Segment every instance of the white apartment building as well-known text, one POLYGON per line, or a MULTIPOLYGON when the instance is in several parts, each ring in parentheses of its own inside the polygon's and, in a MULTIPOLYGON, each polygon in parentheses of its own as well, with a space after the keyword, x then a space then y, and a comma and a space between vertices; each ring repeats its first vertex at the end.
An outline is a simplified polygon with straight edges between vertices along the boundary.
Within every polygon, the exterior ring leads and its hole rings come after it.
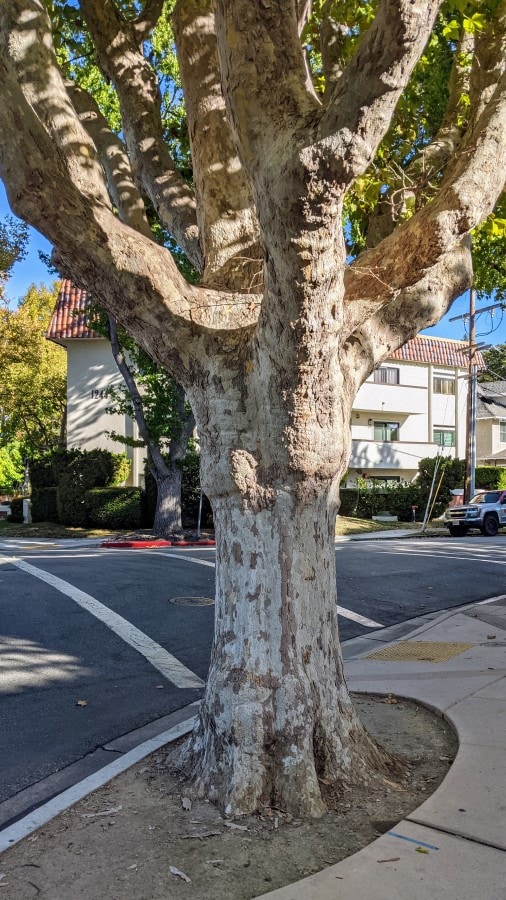
POLYGON ((360 389, 355 400, 351 423, 352 435, 352 448, 346 484, 354 484, 358 478, 365 478, 375 482, 410 481, 417 475, 419 459, 433 457, 442 451, 447 455, 461 458, 465 457, 465 430, 467 395, 468 342, 419 335, 408 342, 373 372, 360 389))

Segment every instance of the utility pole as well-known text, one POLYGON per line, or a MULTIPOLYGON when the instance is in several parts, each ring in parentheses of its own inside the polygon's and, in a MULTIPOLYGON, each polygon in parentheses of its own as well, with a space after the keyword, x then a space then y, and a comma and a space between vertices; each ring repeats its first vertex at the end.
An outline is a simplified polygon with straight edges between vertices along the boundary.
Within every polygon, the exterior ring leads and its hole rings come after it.
POLYGON ((476 373, 477 367, 474 362, 474 358, 476 350, 476 317, 475 290, 473 286, 470 290, 469 313, 469 331, 468 376, 467 406, 466 415, 466 447, 464 493, 464 503, 468 503, 474 495, 475 491, 476 432, 476 373))
POLYGON ((470 290, 469 303, 469 313, 451 318, 450 322, 469 319, 468 360, 468 385, 466 419, 466 447, 464 493, 464 503, 470 502, 475 493, 476 445, 476 418, 477 396, 477 380, 478 366, 475 361, 476 352, 488 349, 486 345, 476 343, 476 318, 481 314, 498 308, 501 304, 495 303, 476 311, 476 293, 473 286, 470 290))

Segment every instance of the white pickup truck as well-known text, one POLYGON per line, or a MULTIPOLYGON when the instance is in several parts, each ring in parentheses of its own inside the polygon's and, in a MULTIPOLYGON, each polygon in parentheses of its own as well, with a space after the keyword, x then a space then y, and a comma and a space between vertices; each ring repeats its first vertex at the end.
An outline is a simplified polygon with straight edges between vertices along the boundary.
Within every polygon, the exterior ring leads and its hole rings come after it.
POLYGON ((495 536, 500 527, 506 527, 506 490, 489 490, 477 493, 468 504, 457 506, 448 507, 445 512, 444 517, 445 524, 452 536, 464 536, 469 529, 479 529, 484 536, 495 536))

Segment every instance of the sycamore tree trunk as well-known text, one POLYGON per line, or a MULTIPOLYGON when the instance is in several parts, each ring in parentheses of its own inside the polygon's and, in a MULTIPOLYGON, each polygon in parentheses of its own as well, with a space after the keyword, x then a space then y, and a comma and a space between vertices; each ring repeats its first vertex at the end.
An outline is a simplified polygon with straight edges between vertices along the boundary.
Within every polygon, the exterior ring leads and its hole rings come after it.
POLYGON ((180 466, 175 462, 166 463, 164 472, 154 474, 157 492, 153 530, 154 534, 165 537, 178 532, 182 530, 181 499, 181 492, 182 474, 180 466))
MULTIPOLYGON (((371 739, 357 719, 347 690, 339 644, 334 530, 339 500, 339 484, 349 456, 351 406, 354 395, 353 377, 345 374, 339 360, 339 335, 343 322, 336 312, 343 287, 332 261, 343 249, 339 230, 325 225, 315 232, 304 231, 307 250, 313 242, 327 249, 317 255, 321 279, 315 298, 311 264, 296 283, 274 268, 266 273, 273 304, 289 311, 298 305, 300 327, 307 330, 304 355, 297 353, 292 330, 262 322, 260 343, 215 366, 211 389, 190 395, 202 446, 202 484, 212 503, 217 541, 215 632, 209 676, 198 723, 183 756, 203 796, 211 797, 232 817, 263 804, 274 805, 298 815, 319 816, 325 809, 319 779, 343 786, 366 781, 378 769, 385 771, 392 761, 371 739), (306 296, 310 296, 318 314, 299 315, 306 296)), ((285 221, 278 230, 279 242, 288 228, 285 221)))
POLYGON ((372 769, 387 768, 388 758, 370 739, 357 718, 347 690, 338 638, 334 533, 335 507, 329 486, 304 485, 303 497, 290 488, 276 490, 265 508, 255 508, 240 494, 213 500, 217 545, 215 640, 205 696, 187 754, 202 795, 218 802, 230 817, 264 804, 314 817, 326 811, 319 780, 342 785, 368 781, 372 769))

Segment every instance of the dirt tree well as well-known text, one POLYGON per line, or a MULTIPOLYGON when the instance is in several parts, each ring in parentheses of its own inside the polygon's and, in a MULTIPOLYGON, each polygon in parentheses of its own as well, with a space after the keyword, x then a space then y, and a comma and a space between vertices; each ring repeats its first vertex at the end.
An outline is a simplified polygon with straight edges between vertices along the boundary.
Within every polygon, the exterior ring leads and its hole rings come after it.
POLYGON ((460 34, 444 39, 437 0, 381 0, 366 22, 340 23, 338 5, 304 0, 177 0, 172 18, 192 156, 192 185, 183 177, 171 152, 162 118, 165 83, 153 66, 152 29, 168 29, 172 3, 154 0, 136 4, 82 0, 72 27, 89 41, 99 76, 113 90, 122 127, 111 131, 96 99, 77 85, 76 69, 65 61, 65 32, 57 3, 47 12, 42 0, 4 0, 0 8, 1 174, 13 210, 52 241, 63 266, 182 385, 193 408, 202 449, 202 485, 213 506, 217 533, 216 635, 208 684, 199 722, 186 753, 197 785, 231 815, 251 813, 261 802, 279 802, 293 814, 319 816, 325 808, 318 779, 353 784, 388 762, 355 717, 343 674, 337 628, 334 521, 350 447, 350 412, 358 386, 387 355, 441 316, 472 279, 468 233, 493 211, 505 181, 506 140, 505 3, 487 5, 476 27, 461 21, 460 34), (429 40, 443 41, 453 64, 440 94, 447 97, 446 109, 410 150, 417 105, 407 117, 403 102, 429 40), (403 129, 406 149, 400 163, 380 175, 378 215, 370 211, 366 248, 348 264, 349 200, 378 168, 380 150, 403 129), (197 286, 184 279, 169 251, 150 236, 147 205, 201 276, 197 286))

